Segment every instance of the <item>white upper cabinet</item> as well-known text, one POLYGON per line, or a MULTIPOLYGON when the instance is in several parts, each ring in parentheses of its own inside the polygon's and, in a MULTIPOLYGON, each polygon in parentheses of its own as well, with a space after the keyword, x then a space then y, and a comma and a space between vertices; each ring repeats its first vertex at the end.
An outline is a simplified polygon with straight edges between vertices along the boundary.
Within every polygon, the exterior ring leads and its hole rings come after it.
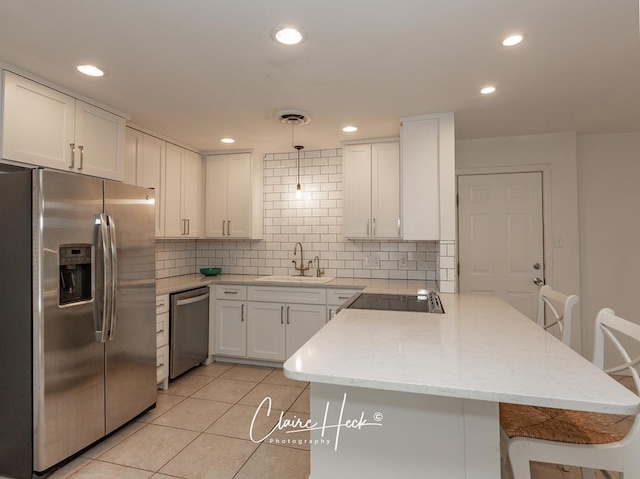
POLYGON ((155 203, 156 229, 155 233, 156 237, 163 237, 165 233, 164 195, 166 156, 166 142, 155 137, 143 133, 131 128, 126 128, 126 176, 124 180, 128 183, 154 189, 155 203))
POLYGON ((207 156, 205 162, 205 182, 206 186, 205 201, 205 236, 209 238, 248 238, 257 239, 261 238, 262 228, 255 218, 258 209, 254 207, 255 196, 260 193, 253 190, 257 172, 250 153, 238 153, 236 154, 212 155, 207 156))
POLYGON ((366 144, 346 144, 343 149, 343 182, 344 208, 343 231, 345 238, 354 239, 400 239, 400 168, 399 145, 396 141, 366 144))
POLYGON ((122 181, 124 176, 126 122, 123 118, 76 99, 75 118, 75 159, 77 171, 85 174, 122 181))
POLYGON ((5 159, 62 170, 71 171, 117 180, 124 180, 125 148, 125 119, 123 118, 10 72, 4 70, 2 145, 2 155, 5 159))
POLYGON ((164 199, 165 203, 165 237, 191 237, 196 238, 202 236, 202 158, 197 154, 167 142, 166 151, 166 174, 164 199))
POLYGON ((403 239, 411 241, 430 240, 455 240, 455 145, 453 112, 401 118, 402 216, 403 239))

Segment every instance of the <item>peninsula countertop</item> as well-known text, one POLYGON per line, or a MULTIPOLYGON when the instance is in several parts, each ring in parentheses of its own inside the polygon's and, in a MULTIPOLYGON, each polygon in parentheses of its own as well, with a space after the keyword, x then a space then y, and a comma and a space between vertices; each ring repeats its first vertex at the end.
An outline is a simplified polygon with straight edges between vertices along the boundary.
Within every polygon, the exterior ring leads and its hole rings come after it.
POLYGON ((631 392, 502 300, 491 296, 467 294, 440 294, 446 315, 346 309, 339 314, 284 363, 284 372, 287 377, 311 382, 498 402, 506 402, 618 414, 636 414, 640 409, 640 398, 631 392))
POLYGON ((325 283, 297 283, 293 281, 289 283, 279 281, 277 282, 255 281, 262 276, 251 275, 220 274, 216 276, 206 276, 199 274, 192 274, 160 279, 156 281, 156 295, 166 294, 213 284, 235 284, 259 286, 263 285, 277 285, 291 287, 324 288, 362 288, 368 292, 381 293, 415 294, 422 289, 437 290, 436 281, 424 280, 381 279, 361 278, 345 278, 339 277, 325 283))

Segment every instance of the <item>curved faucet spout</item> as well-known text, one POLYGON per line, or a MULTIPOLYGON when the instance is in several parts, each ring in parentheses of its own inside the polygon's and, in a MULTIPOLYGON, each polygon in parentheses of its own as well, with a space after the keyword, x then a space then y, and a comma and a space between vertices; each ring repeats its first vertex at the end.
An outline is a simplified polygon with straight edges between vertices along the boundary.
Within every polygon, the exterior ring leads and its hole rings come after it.
POLYGON ((300 272, 299 276, 304 276, 304 272, 308 270, 309 270, 309 266, 305 267, 304 265, 303 252, 303 248, 301 243, 297 242, 294 247, 293 253, 295 257, 297 254, 298 245, 300 248, 300 266, 298 266, 296 260, 291 260, 294 264, 294 268, 295 270, 300 272))

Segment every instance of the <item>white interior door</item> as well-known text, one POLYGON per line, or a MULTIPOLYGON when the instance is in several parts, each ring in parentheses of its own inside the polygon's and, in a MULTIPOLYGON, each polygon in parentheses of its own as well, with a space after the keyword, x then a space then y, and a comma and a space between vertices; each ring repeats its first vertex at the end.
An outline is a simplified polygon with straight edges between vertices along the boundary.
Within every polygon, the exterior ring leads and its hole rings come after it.
POLYGON ((536 285, 536 279, 544 280, 542 195, 542 173, 515 173, 511 174, 474 175, 458 176, 459 207, 458 211, 459 229, 459 256, 460 292, 496 294, 533 320, 537 311, 537 298, 540 285, 536 285))

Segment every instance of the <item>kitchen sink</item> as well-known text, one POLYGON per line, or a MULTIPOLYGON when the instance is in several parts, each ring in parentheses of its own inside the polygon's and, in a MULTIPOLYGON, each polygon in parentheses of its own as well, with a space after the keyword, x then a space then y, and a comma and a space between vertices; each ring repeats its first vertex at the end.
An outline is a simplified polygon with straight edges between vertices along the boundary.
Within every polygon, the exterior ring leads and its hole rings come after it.
POLYGON ((317 284, 321 284, 329 282, 335 279, 334 277, 325 277, 303 276, 295 276, 275 275, 270 276, 265 276, 254 279, 255 282, 267 282, 290 283, 300 283, 317 284))

